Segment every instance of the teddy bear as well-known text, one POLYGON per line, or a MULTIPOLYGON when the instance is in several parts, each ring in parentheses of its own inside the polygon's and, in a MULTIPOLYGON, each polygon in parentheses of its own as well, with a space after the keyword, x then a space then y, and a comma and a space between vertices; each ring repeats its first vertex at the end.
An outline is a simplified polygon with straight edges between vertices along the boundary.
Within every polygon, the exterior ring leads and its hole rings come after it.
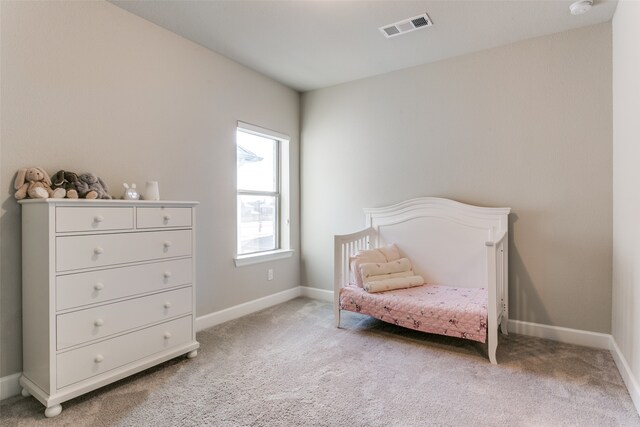
POLYGON ((63 170, 60 170, 53 176, 52 181, 53 185, 52 186, 53 189, 61 188, 65 190, 65 194, 67 198, 74 199, 80 198, 77 190, 79 181, 78 176, 76 173, 71 172, 63 170))
POLYGON ((113 199, 108 193, 108 189, 106 184, 103 180, 92 173, 82 173, 78 178, 77 190, 80 198, 93 199, 113 199))
POLYGON ((17 190, 14 195, 16 199, 20 200, 29 197, 34 199, 41 198, 64 198, 65 194, 65 189, 51 189, 52 182, 48 174, 41 167, 30 167, 28 168, 21 168, 18 172, 14 184, 15 190, 17 190))

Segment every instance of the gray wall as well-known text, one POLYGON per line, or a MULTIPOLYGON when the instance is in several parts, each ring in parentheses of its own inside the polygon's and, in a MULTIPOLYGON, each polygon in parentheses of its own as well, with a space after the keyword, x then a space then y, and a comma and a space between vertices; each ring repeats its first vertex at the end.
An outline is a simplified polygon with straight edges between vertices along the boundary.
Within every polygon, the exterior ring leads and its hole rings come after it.
POLYGON ((122 195, 121 182, 135 182, 139 185, 150 179, 159 180, 162 199, 198 200, 197 267, 197 312, 199 316, 299 285, 299 94, 292 90, 108 3, 97 2, 1 2, 1 41, 1 160, 2 210, 0 228, 2 236, 0 266, 0 377, 21 371, 20 209, 13 197, 12 183, 17 169, 29 165, 40 165, 52 173, 61 168, 78 171, 93 171, 105 179, 116 196, 122 195), (291 225, 292 247, 296 252, 292 258, 267 264, 237 268, 233 264, 235 247, 235 128, 237 119, 291 135, 291 225), (275 281, 266 281, 266 269, 275 267, 275 281))
POLYGON ((603 24, 539 38, 307 93, 303 95, 301 171, 302 193, 303 284, 323 289, 332 289, 332 235, 356 231, 364 225, 363 207, 378 207, 419 196, 439 196, 484 206, 510 206, 510 299, 512 319, 607 333, 611 325, 612 184, 612 152, 611 23, 603 24))
POLYGON ((640 122, 637 117, 640 110, 640 57, 638 53, 638 40, 640 40, 640 3, 629 1, 619 1, 613 22, 613 284, 612 333, 636 380, 635 396, 633 388, 628 386, 636 401, 636 406, 640 408, 637 384, 640 382, 640 276, 638 272, 640 268, 640 225, 637 221, 640 217, 640 192, 638 188, 640 181, 640 122))

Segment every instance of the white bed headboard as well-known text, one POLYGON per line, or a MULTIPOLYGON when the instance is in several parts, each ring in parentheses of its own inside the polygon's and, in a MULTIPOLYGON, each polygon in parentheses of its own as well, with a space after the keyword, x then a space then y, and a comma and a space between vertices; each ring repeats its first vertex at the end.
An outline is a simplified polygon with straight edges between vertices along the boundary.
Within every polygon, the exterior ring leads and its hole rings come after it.
POLYGON ((367 227, 372 227, 377 231, 378 245, 397 243, 402 255, 411 258, 416 274, 422 275, 427 283, 434 283, 458 287, 487 287, 487 277, 486 244, 500 238, 508 229, 508 215, 511 208, 491 208, 474 206, 447 199, 431 197, 424 197, 410 200, 386 207, 364 209, 367 227))

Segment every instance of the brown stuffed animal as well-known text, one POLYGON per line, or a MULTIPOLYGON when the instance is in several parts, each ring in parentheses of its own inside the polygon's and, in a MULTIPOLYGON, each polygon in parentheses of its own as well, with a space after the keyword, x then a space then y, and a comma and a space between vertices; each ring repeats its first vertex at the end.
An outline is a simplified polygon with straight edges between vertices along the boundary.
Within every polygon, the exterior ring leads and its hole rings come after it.
POLYGON ((37 198, 63 198, 65 195, 65 189, 59 189, 53 190, 51 187, 51 180, 48 174, 42 168, 36 167, 32 167, 30 168, 23 168, 18 171, 14 185, 16 190, 15 198, 20 200, 28 197, 36 199, 37 198))
POLYGON ((60 188, 64 189, 66 194, 66 198, 75 199, 79 198, 78 189, 78 175, 72 172, 60 170, 53 176, 52 181, 52 188, 56 189, 60 188))

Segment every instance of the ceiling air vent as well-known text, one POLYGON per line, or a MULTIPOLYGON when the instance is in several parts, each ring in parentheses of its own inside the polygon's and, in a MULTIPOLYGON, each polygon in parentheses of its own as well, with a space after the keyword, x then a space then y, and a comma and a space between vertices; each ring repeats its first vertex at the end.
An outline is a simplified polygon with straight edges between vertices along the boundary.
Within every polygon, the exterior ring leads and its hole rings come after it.
POLYGON ((394 37, 398 35, 413 31, 414 31, 420 28, 432 26, 434 24, 426 13, 424 14, 407 19, 386 26, 380 27, 381 32, 388 38, 394 37))
POLYGON ((395 26, 391 26, 383 29, 387 37, 390 37, 400 33, 400 30, 395 26))

